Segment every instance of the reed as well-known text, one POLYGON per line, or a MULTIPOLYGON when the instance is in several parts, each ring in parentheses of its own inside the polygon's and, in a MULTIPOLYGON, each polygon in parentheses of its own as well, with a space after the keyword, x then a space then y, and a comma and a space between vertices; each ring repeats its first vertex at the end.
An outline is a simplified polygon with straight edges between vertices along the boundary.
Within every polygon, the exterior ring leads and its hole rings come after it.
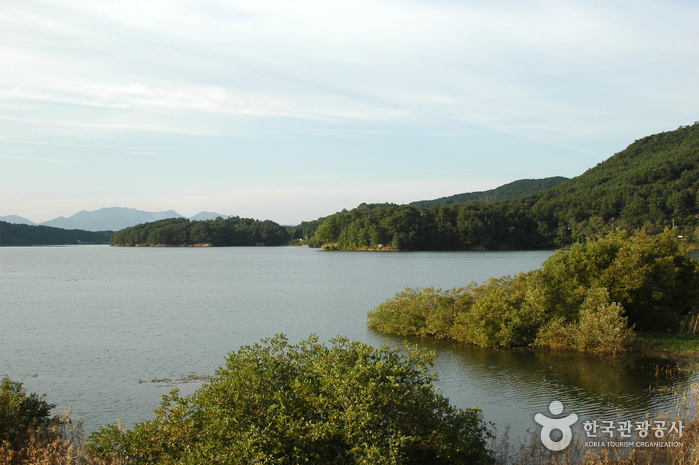
POLYGON ((59 414, 54 418, 50 427, 46 428, 34 428, 27 432, 28 440, 25 446, 18 448, 13 448, 9 442, 5 441, 0 445, 0 465, 123 465, 122 461, 96 459, 89 457, 86 451, 86 445, 82 420, 76 420, 72 417, 70 409, 63 414, 59 414))
POLYGON ((493 441, 490 447, 498 465, 656 465, 660 464, 699 465, 699 397, 699 392, 695 386, 689 390, 672 391, 667 394, 675 396, 675 406, 673 411, 657 416, 656 420, 675 421, 682 421, 684 426, 681 438, 677 433, 669 434, 657 441, 679 444, 675 447, 643 447, 642 442, 653 441, 649 438, 642 440, 635 438, 632 442, 635 446, 626 448, 608 447, 587 447, 584 438, 577 437, 564 451, 552 452, 544 447, 536 431, 532 432, 521 444, 514 446, 510 443, 507 430, 493 441))

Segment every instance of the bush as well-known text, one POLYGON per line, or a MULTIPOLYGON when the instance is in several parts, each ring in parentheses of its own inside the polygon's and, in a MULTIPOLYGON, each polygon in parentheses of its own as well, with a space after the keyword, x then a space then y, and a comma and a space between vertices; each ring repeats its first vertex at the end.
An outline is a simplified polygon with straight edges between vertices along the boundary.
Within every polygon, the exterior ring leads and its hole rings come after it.
POLYGON ((581 351, 597 353, 614 353, 628 349, 634 340, 634 330, 627 325, 627 317, 623 317, 624 309, 620 304, 610 302, 608 290, 601 288, 594 288, 589 290, 580 310, 579 318, 577 322, 566 324, 562 318, 555 319, 540 330, 535 345, 553 348, 571 348, 581 351))
POLYGON ((699 306, 699 262, 689 257, 690 249, 675 237, 675 231, 667 229, 661 234, 650 236, 643 230, 633 234, 618 232, 599 239, 576 244, 566 251, 559 251, 545 261, 541 269, 511 277, 493 278, 485 283, 447 291, 428 289, 407 289, 368 313, 369 326, 384 332, 404 336, 410 335, 452 339, 485 347, 503 348, 529 346, 533 345, 593 352, 618 352, 629 347, 634 336, 634 330, 678 330, 683 317, 699 306))
POLYGON ((431 288, 420 289, 407 289, 399 293, 393 298, 380 305, 370 313, 371 326, 380 331, 403 336, 408 335, 429 336, 439 339, 451 337, 455 317, 458 312, 457 303, 458 298, 464 295, 464 289, 455 289, 448 291, 431 288))
POLYGON ((457 341, 471 343, 485 347, 513 347, 530 345, 534 340, 538 329, 544 320, 544 315, 538 298, 539 294, 530 285, 531 275, 522 273, 514 277, 492 278, 481 286, 473 285, 467 288, 468 294, 460 297, 460 314, 455 319, 456 323, 452 331, 452 338, 457 341))
POLYGON ((214 463, 239 464, 262 463, 384 464, 433 463, 489 463, 493 461, 485 446, 490 435, 477 409, 457 410, 434 387, 435 376, 429 373, 433 354, 410 349, 406 355, 385 347, 379 349, 343 338, 332 339, 330 347, 320 344, 315 336, 296 345, 289 344, 284 336, 279 335, 258 345, 244 347, 228 356, 226 365, 217 371, 217 377, 187 398, 178 397, 177 389, 164 398, 154 420, 136 425, 132 431, 109 425, 90 436, 88 447, 95 457, 127 459, 134 463, 214 463))
POLYGON ((662 233, 651 237, 643 230, 632 235, 624 231, 608 235, 603 238, 573 245, 569 251, 557 253, 545 261, 541 272, 540 284, 547 289, 553 313, 568 319, 574 318, 589 288, 607 288, 612 302, 619 302, 626 310, 629 323, 641 331, 676 329, 682 316, 686 315, 696 306, 699 295, 699 263, 689 256, 691 250, 687 244, 677 239, 674 230, 667 229, 662 233))
POLYGON ((32 433, 38 430, 48 430, 53 420, 50 416, 50 412, 56 406, 45 402, 45 397, 35 393, 27 394, 21 382, 12 382, 8 376, 4 376, 0 385, 0 444, 6 443, 6 447, 17 450, 21 449, 28 444, 32 433))

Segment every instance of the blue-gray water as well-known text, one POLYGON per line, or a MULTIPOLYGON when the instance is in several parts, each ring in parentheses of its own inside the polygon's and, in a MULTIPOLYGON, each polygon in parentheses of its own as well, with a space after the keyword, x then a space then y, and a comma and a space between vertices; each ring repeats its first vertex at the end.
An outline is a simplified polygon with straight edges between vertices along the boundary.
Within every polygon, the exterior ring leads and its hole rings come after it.
MULTIPOLYGON (((0 248, 0 373, 22 382, 29 391, 45 393, 60 411, 72 405, 74 415, 84 419, 87 432, 120 418, 126 426, 150 419, 162 396, 175 385, 184 393, 194 392, 200 383, 179 381, 190 375, 212 375, 228 353, 283 331, 293 343, 316 333, 324 342, 337 334, 376 345, 402 345, 399 339, 378 334, 366 327, 366 312, 407 287, 455 287, 539 267, 552 252, 359 253, 327 252, 297 247, 265 248, 112 248, 105 246, 0 248)), ((480 406, 486 420, 494 422, 501 431, 509 422, 514 438, 522 438, 526 429, 537 429, 532 417, 538 412, 545 413, 551 400, 558 400, 582 419, 636 419, 671 408, 671 397, 660 394, 656 388, 681 387, 697 379, 678 373, 657 376, 659 362, 663 368, 668 363, 632 357, 582 357, 548 352, 493 351, 432 341, 412 341, 438 351, 435 368, 440 377, 439 386, 457 407, 480 406)))

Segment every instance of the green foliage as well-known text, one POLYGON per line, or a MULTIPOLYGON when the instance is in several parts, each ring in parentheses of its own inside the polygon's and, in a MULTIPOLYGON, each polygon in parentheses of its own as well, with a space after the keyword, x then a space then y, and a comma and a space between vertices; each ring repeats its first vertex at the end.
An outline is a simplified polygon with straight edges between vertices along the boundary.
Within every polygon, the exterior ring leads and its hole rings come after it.
POLYGON ((485 205, 471 204, 448 207, 437 207, 428 211, 421 211, 414 207, 390 205, 367 211, 359 209, 337 213, 327 218, 318 228, 315 235, 316 243, 336 243, 335 248, 341 250, 374 249, 388 246, 400 250, 462 250, 491 248, 496 245, 502 248, 541 248, 549 245, 547 241, 542 241, 538 234, 539 224, 527 210, 511 208, 509 204, 499 202, 485 205))
POLYGON ((540 179, 524 179, 515 181, 486 191, 458 194, 433 200, 412 202, 408 204, 421 210, 427 210, 437 206, 445 206, 457 204, 472 203, 490 203, 501 200, 525 197, 531 194, 556 187, 568 178, 558 176, 540 179))
POLYGON ((686 243, 677 239, 675 230, 667 229, 662 233, 652 237, 642 230, 632 235, 624 231, 573 245, 570 250, 556 252, 544 262, 541 269, 511 277, 506 277, 447 291, 428 289, 407 289, 368 313, 370 327, 390 334, 442 338, 489 347, 545 346, 595 352, 614 352, 626 349, 633 340, 633 330, 677 330, 683 317, 699 307, 699 262, 689 257, 690 250, 686 243))
POLYGON ((318 218, 320 219, 309 221, 305 221, 295 226, 286 226, 285 228, 289 233, 292 240, 301 240, 307 242, 313 238, 315 233, 317 229, 323 222, 326 218, 318 218))
POLYGON ((500 279, 491 279, 482 285, 472 285, 466 290, 470 293, 460 300, 470 302, 469 306, 463 305, 464 311, 456 318, 452 336, 456 341, 473 343, 485 347, 517 347, 530 345, 535 341, 537 331, 545 319, 545 309, 541 304, 540 294, 531 284, 531 274, 522 273, 512 278, 508 276, 500 279))
POLYGON ((233 217, 226 219, 220 217, 214 220, 200 221, 191 221, 185 218, 167 219, 126 228, 115 233, 110 240, 110 245, 117 246, 186 246, 207 244, 214 246, 251 246, 260 244, 270 246, 284 245, 289 242, 290 234, 287 229, 269 220, 263 221, 252 219, 233 217))
POLYGON ((610 303, 609 292, 603 288, 590 288, 581 306, 577 322, 567 323, 561 318, 555 318, 543 327, 539 332, 535 345, 553 348, 572 348, 576 350, 588 352, 613 352, 622 351, 628 348, 634 340, 634 330, 628 326, 623 307, 618 303, 610 303))
POLYGON ((401 336, 416 335, 422 337, 433 337, 441 339, 450 337, 455 317, 458 313, 457 298, 462 293, 462 289, 455 289, 448 291, 433 288, 415 289, 408 288, 379 306, 369 313, 371 321, 376 321, 373 327, 380 331, 401 336))
POLYGON ((639 334, 639 339, 644 343, 656 349, 666 351, 695 352, 699 351, 699 333, 695 333, 685 332, 681 333, 653 332, 647 332, 639 334))
POLYGON ((50 411, 56 406, 45 402, 45 396, 40 396, 35 393, 27 394, 21 382, 11 381, 8 376, 4 376, 0 385, 0 444, 6 442, 11 450, 19 450, 26 447, 33 432, 48 429, 52 421, 50 411))
POLYGON ((623 232, 611 234, 601 239, 573 245, 569 251, 556 253, 545 262, 541 274, 542 285, 551 291, 551 298, 558 306, 558 316, 570 317, 565 313, 581 304, 589 288, 603 288, 608 290, 612 302, 618 302, 623 305, 631 325, 635 325, 637 330, 670 329, 676 327, 681 317, 689 313, 697 304, 699 289, 697 262, 689 257, 691 251, 685 242, 677 240, 675 231, 669 229, 662 233, 651 237, 644 230, 634 235, 623 232))
POLYGON ((369 464, 434 463, 492 463, 486 444, 489 434, 478 410, 455 409, 434 387, 435 376, 430 373, 432 354, 410 349, 406 355, 385 347, 379 349, 343 338, 334 339, 329 347, 318 342, 317 336, 293 346, 279 334, 274 339, 242 348, 228 356, 226 365, 218 370, 216 378, 187 398, 180 398, 176 390, 164 398, 154 420, 136 425, 132 431, 110 425, 89 436, 89 448, 95 457, 128 459, 132 463, 199 463, 224 464, 277 463, 369 464))
POLYGON ((79 230, 68 230, 60 228, 45 226, 38 226, 22 224, 12 224, 0 220, 0 246, 55 245, 84 244, 107 244, 112 233, 111 231, 94 232, 79 230))
POLYGON ((699 123, 672 131, 643 138, 581 175, 545 190, 519 198, 514 191, 511 198, 490 203, 489 197, 465 197, 460 200, 470 202, 457 204, 444 199, 431 202, 417 202, 409 206, 383 205, 367 206, 363 204, 351 211, 343 211, 330 216, 317 228, 314 244, 337 243, 334 248, 344 250, 376 248, 378 244, 391 245, 396 249, 413 250, 534 249, 559 247, 597 237, 619 229, 631 230, 644 227, 653 234, 673 225, 678 227, 677 234, 696 242, 699 218, 699 123))

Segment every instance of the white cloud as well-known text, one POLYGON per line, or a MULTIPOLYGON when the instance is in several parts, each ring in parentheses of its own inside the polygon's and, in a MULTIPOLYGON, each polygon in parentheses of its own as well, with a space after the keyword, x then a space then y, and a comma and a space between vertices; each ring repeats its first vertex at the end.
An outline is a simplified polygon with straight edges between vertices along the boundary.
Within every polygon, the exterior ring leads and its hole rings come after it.
POLYGON ((658 60, 667 53, 696 58, 695 34, 687 33, 698 13, 695 7, 676 12, 672 23, 653 23, 659 5, 619 8, 571 2, 537 3, 524 6, 517 3, 496 3, 487 7, 470 4, 370 1, 349 1, 340 5, 321 1, 265 2, 102 1, 52 1, 29 11, 12 2, 3 25, 13 24, 1 59, 13 65, 0 72, 0 83, 12 90, 3 90, 0 99, 15 98, 119 108, 146 107, 268 117, 363 119, 374 120, 450 118, 474 121, 493 119, 502 124, 547 115, 551 124, 594 112, 574 90, 585 84, 603 95, 620 87, 619 79, 606 66, 616 63, 627 67, 636 60, 658 60), (552 84, 566 90, 564 95, 553 95, 552 84), (54 40, 28 39, 34 35, 54 40))
MULTIPOLYGON (((346 206, 362 201, 404 201, 398 176, 387 167, 423 168, 426 155, 436 167, 458 169, 508 154, 527 153, 530 166, 551 161, 536 153, 556 153, 570 165, 580 156, 600 161, 636 138, 696 121, 699 101, 699 6, 688 2, 653 2, 512 1, 472 2, 405 0, 290 1, 158 0, 149 1, 7 0, 0 3, 0 137, 4 172, 25 173, 22 161, 72 159, 74 151, 92 163, 79 165, 88 174, 113 172, 109 162, 114 153, 168 157, 172 182, 159 177, 159 186, 175 186, 185 172, 203 183, 212 176, 205 170, 228 162, 231 184, 254 178, 260 184, 258 208, 279 198, 302 198, 278 188, 266 173, 277 163, 290 175, 324 176, 353 164, 369 171, 378 157, 385 171, 339 189, 309 192, 307 206, 335 199, 346 206), (418 133, 424 144, 416 149, 405 140, 418 133), (263 140, 268 145, 235 143, 244 138, 263 140), (187 159, 202 156, 202 163, 189 163, 187 159), (285 142, 295 140, 295 152, 285 142)), ((203 194, 193 197, 206 206, 182 199, 191 211, 210 210, 233 213, 203 194)), ((425 186, 422 196, 445 195, 425 186)), ((484 178, 501 179, 501 173, 491 170, 484 178)), ((47 169, 43 179, 58 183, 47 169)), ((137 180, 161 174, 154 169, 137 180)))

